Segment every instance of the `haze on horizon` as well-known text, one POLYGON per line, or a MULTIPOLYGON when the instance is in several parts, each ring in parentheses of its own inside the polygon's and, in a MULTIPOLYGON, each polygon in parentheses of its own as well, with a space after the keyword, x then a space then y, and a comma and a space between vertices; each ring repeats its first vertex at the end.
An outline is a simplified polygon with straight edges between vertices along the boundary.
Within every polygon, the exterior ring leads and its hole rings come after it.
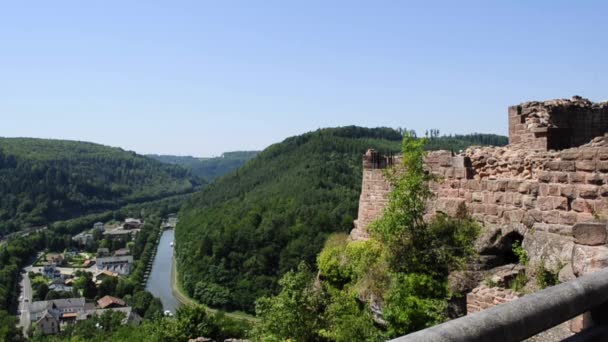
POLYGON ((443 133, 507 133, 507 106, 525 101, 582 96, 595 101, 608 100, 608 46, 604 44, 608 23, 605 19, 608 3, 597 1, 544 1, 491 4, 486 1, 397 2, 393 1, 303 1, 294 2, 240 1, 234 2, 172 1, 139 3, 131 1, 80 2, 74 1, 51 2, 5 3, 0 14, 0 76, 0 136, 20 136, 91 141, 143 153, 209 156, 235 150, 260 150, 287 137, 324 127, 349 125, 403 127, 421 132, 436 127, 443 133))

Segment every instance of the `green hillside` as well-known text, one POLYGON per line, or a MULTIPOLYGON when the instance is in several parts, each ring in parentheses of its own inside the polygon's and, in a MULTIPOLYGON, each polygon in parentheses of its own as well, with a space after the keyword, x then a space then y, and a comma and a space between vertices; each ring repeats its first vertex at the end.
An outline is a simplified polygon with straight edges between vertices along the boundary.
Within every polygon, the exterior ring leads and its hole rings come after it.
MULTIPOLYGON (((252 311, 254 302, 258 297, 274 293, 277 289, 277 280, 286 272, 295 268, 302 259, 312 265, 328 235, 335 232, 348 232, 356 215, 361 182, 361 156, 370 147, 382 152, 395 152, 400 150, 401 134, 393 129, 349 127, 324 129, 287 139, 266 149, 237 171, 224 177, 202 190, 183 208, 180 223, 176 232, 178 264, 182 283, 191 296, 206 304, 231 310, 252 311)), ((493 143, 502 144, 504 137, 489 135, 474 134, 465 136, 442 136, 429 139, 427 148, 432 149, 456 147, 463 148, 475 144, 493 143)))
POLYGON ((291 138, 269 147, 240 169, 220 179, 196 195, 182 210, 176 234, 176 247, 182 284, 192 297, 212 306, 251 311, 257 297, 274 293, 277 289, 277 281, 282 274, 296 267, 301 260, 313 263, 327 236, 332 232, 348 232, 356 215, 361 182, 361 158, 366 149, 372 147, 382 151, 398 151, 401 134, 385 127, 373 129, 353 127, 320 130, 291 138))
POLYGON ((223 153, 220 157, 206 158, 200 158, 189 156, 157 155, 147 155, 150 157, 162 162, 172 164, 179 165, 188 168, 191 172, 194 175, 210 181, 238 168, 257 155, 260 151, 236 151, 223 153))
POLYGON ((3 235, 27 226, 43 225, 50 221, 78 216, 88 213, 117 208, 128 203, 135 203, 157 199, 165 196, 193 191, 199 182, 186 169, 179 166, 165 164, 129 151, 85 142, 24 138, 0 138, 0 234, 3 235))

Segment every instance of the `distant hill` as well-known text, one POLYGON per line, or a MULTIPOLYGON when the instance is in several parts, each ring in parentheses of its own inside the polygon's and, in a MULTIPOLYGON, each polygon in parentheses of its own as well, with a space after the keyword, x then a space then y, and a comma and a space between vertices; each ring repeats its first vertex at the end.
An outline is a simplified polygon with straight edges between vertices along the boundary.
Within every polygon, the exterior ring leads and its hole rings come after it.
POLYGON ((162 162, 171 164, 180 165, 191 170, 192 174, 209 181, 221 176, 240 167, 259 153, 259 151, 236 151, 223 153, 220 157, 206 158, 198 158, 190 156, 155 155, 147 155, 150 157, 162 162))
POLYGON ((136 203, 193 191, 201 182, 186 169, 180 166, 165 164, 129 151, 86 142, 24 138, 0 138, 0 235, 5 234, 25 226, 46 224, 50 221, 74 217, 93 212, 117 208, 129 203, 136 203))

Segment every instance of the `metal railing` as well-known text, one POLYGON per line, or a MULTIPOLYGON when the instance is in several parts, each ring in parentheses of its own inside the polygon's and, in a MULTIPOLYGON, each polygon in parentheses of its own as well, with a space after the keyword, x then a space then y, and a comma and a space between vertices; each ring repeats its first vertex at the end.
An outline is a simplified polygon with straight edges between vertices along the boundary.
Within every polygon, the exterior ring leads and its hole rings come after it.
POLYGON ((466 316, 392 340, 396 342, 426 342, 479 341, 502 342, 520 341, 538 334, 586 312, 590 312, 593 329, 581 332, 581 340, 608 341, 606 334, 606 329, 608 322, 608 268, 565 283, 560 284, 507 303, 473 314, 466 316), (583 336, 595 336, 588 339, 583 336))

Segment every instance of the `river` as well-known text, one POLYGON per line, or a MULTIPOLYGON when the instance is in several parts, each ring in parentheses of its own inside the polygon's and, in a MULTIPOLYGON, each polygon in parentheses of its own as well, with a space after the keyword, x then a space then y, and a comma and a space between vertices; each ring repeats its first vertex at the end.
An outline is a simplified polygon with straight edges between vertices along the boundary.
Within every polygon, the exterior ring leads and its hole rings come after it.
POLYGON ((154 295, 154 296, 159 297, 163 305, 164 310, 168 310, 175 314, 176 310, 180 305, 179 301, 173 296, 171 285, 171 275, 172 261, 174 249, 171 244, 174 240, 174 229, 170 229, 164 231, 161 237, 148 281, 145 289, 154 295))

